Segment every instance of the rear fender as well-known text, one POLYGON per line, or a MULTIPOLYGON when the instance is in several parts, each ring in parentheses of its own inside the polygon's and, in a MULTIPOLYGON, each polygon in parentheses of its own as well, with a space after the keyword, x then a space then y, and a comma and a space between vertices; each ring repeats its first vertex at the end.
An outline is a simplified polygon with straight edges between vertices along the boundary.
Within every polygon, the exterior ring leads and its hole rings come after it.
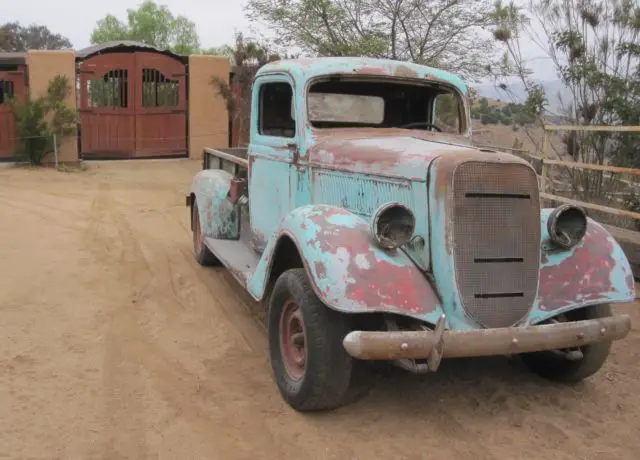
POLYGON ((375 246, 370 237, 368 223, 360 217, 342 208, 325 205, 308 205, 296 209, 283 219, 278 229, 270 238, 254 273, 247 281, 247 290, 258 300, 263 299, 279 243, 288 237, 298 250, 316 295, 324 303, 331 308, 344 313, 364 313, 383 312, 400 314, 435 324, 442 313, 441 303, 434 289, 426 277, 403 251, 385 251, 375 246))
POLYGON ((543 209, 541 213, 542 241, 540 274, 537 298, 528 320, 529 325, 538 323, 564 312, 590 305, 610 303, 632 302, 635 298, 635 283, 630 264, 621 247, 610 233, 601 225, 592 219, 588 218, 587 232, 582 242, 570 250, 554 250, 549 243, 549 235, 547 229, 547 222, 552 209, 543 209))
POLYGON ((228 171, 215 169, 213 170, 203 170, 197 173, 192 184, 191 193, 197 203, 202 232, 208 238, 235 240, 239 238, 240 230, 240 214, 237 204, 233 204, 228 197, 232 176, 228 171))

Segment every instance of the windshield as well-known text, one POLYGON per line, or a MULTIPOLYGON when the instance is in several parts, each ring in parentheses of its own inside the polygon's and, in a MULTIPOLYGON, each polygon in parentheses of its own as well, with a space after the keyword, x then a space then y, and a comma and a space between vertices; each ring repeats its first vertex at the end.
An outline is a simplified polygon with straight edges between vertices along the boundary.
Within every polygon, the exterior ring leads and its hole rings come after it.
POLYGON ((460 134, 463 127, 463 105, 460 97, 454 89, 440 85, 436 85, 361 79, 363 78, 334 77, 329 79, 317 82, 310 87, 307 99, 308 117, 312 126, 319 128, 352 127, 408 128, 460 134))

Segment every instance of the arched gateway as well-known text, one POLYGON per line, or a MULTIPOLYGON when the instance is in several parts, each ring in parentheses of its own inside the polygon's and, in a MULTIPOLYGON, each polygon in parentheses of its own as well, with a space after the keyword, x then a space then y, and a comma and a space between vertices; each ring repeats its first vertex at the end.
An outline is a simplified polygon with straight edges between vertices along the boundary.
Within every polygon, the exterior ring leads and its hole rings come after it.
POLYGON ((187 155, 187 77, 187 58, 137 42, 121 41, 104 43, 77 51, 78 85, 80 120, 80 154, 82 158, 111 158, 174 157, 187 155))

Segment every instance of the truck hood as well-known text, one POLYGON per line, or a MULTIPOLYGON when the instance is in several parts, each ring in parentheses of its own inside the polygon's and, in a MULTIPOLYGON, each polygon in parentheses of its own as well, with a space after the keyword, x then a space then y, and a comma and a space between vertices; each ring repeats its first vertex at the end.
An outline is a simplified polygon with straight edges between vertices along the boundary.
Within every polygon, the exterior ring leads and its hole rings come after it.
POLYGON ((361 136, 343 135, 326 136, 318 137, 312 147, 308 151, 309 166, 367 174, 377 174, 414 180, 426 180, 427 170, 432 161, 440 156, 461 153, 483 155, 478 149, 470 145, 463 145, 442 140, 434 136, 431 140, 427 135, 413 134, 403 129, 402 132, 394 135, 361 136))

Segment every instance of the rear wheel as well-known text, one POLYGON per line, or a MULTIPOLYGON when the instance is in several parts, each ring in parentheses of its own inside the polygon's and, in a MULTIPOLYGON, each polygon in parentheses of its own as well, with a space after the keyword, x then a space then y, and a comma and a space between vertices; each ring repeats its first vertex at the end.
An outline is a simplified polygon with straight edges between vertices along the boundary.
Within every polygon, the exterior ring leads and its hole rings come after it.
POLYGON ((204 242, 204 235, 201 227, 197 203, 194 198, 192 209, 193 237, 193 243, 195 259, 200 265, 207 266, 219 265, 220 263, 218 259, 213 255, 204 242))
POLYGON ((276 282, 270 299, 269 312, 269 337, 270 357, 275 379, 280 393, 290 406, 301 412, 334 409, 354 401, 364 393, 358 360, 351 358, 344 349, 342 341, 350 330, 347 318, 343 315, 326 307, 315 295, 304 269, 291 269, 282 274, 276 282))
MULTIPOLYGON (((568 383, 578 382, 595 374, 604 364, 610 352, 611 342, 601 342, 595 344, 582 346, 574 349, 546 351, 522 354, 523 361, 527 367, 535 373, 550 380, 568 383)), ((612 316, 610 304, 603 304, 586 307, 579 310, 569 312, 563 315, 556 321, 576 321, 602 318, 612 316)))

